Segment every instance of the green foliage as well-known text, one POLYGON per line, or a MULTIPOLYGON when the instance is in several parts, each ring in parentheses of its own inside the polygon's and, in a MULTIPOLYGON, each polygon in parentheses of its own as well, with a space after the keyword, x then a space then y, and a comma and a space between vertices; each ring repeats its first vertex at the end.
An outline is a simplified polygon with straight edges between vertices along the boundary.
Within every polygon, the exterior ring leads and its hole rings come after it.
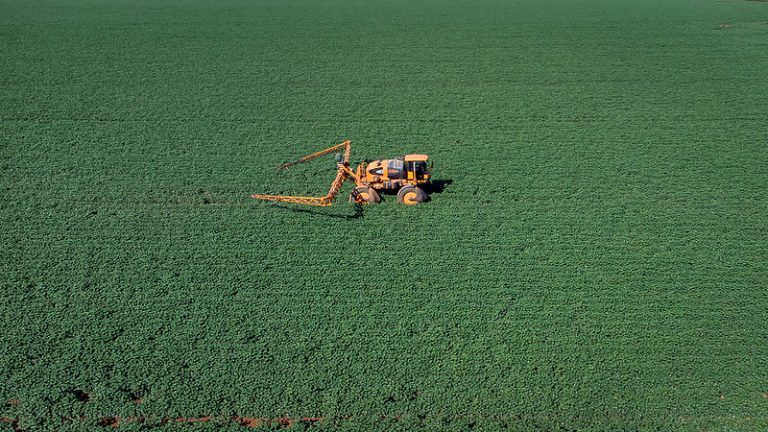
MULTIPOLYGON (((323 430, 766 430, 768 426, 768 150, 768 85, 768 5, 751 2, 651 1, 610 2, 302 1, 5 1, 0 2, 0 222, 0 416, 32 430, 104 430, 97 422, 107 416, 152 418, 159 430, 242 430, 235 416, 282 418, 324 417, 321 423, 293 427, 323 430), (394 195, 357 213, 343 195, 331 209, 277 206, 248 199, 249 193, 325 194, 334 174, 332 156, 275 174, 276 165, 345 140, 354 140, 353 160, 384 158, 411 152, 429 153, 445 189, 424 206, 398 206, 394 195), (160 418, 221 416, 219 423, 161 424, 160 418)), ((140 431, 148 426, 134 423, 120 427, 140 431)))

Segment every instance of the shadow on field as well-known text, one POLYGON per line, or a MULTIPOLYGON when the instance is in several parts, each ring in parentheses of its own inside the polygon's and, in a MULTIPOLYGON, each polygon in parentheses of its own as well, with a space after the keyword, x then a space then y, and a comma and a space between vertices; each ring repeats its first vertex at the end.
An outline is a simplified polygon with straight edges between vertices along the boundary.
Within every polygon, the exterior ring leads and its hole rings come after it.
POLYGON ((453 179, 445 179, 441 180, 432 180, 425 188, 426 192, 430 195, 434 193, 442 193, 446 187, 453 183, 453 179))
POLYGON ((354 213, 351 215, 345 215, 333 214, 321 211, 314 210, 310 209, 277 204, 274 204, 270 207, 277 208, 287 210, 297 213, 304 213, 333 218, 346 220, 350 220, 362 218, 364 215, 363 210, 363 206, 359 204, 354 204, 354 213))

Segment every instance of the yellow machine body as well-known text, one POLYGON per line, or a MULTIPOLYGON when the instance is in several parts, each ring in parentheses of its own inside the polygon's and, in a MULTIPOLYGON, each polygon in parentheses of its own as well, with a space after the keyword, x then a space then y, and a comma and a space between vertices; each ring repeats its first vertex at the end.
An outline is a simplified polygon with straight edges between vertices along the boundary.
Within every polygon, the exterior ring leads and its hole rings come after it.
POLYGON ((384 160, 377 160, 367 163, 361 163, 356 170, 357 176, 361 179, 361 183, 377 190, 395 190, 407 185, 419 186, 430 182, 431 174, 427 165, 428 159, 428 155, 405 155, 407 156, 384 160))

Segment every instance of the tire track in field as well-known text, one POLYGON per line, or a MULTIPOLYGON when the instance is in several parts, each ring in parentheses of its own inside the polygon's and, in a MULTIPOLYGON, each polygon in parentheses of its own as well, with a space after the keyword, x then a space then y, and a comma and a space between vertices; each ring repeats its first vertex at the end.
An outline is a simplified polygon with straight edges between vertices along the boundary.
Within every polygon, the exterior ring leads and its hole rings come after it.
MULTIPOLYGON (((306 429, 325 423, 330 423, 336 426, 347 421, 361 419, 355 416, 323 417, 287 417, 211 416, 189 417, 155 416, 105 416, 101 417, 71 416, 27 419, 22 417, 0 417, 0 424, 10 424, 12 432, 28 432, 33 429, 23 426, 30 423, 24 420, 32 420, 33 424, 94 426, 112 429, 117 429, 123 426, 140 425, 144 428, 171 426, 183 427, 198 424, 210 424, 220 426, 238 426, 245 429, 266 428, 273 430, 291 429, 295 426, 306 429)), ((420 414, 415 416, 393 415, 379 415, 369 419, 377 424, 392 423, 408 423, 409 419, 414 420, 422 426, 429 420, 437 420, 443 423, 458 421, 472 428, 480 422, 488 422, 507 427, 511 424, 528 424, 551 423, 560 425, 569 424, 600 424, 604 422, 626 422, 622 416, 607 416, 603 418, 566 418, 550 415, 494 415, 481 418, 466 416, 447 417, 439 414, 433 415, 420 414)), ((665 424, 683 426, 703 422, 734 426, 761 425, 768 422, 768 418, 757 416, 700 416, 683 415, 656 422, 642 416, 639 421, 642 425, 665 424)))
MULTIPOLYGON (((132 424, 145 425, 149 427, 158 427, 172 425, 187 425, 201 423, 210 423, 220 425, 238 425, 245 428, 259 428, 263 427, 285 429, 298 424, 308 428, 324 421, 325 417, 302 417, 298 418, 284 417, 211 416, 193 417, 175 417, 165 416, 161 417, 145 416, 108 416, 93 418, 82 416, 77 417, 69 416, 63 416, 58 418, 40 418, 34 419, 37 423, 56 424, 76 424, 106 427, 113 429, 132 424)), ((23 418, 19 417, 0 417, 0 423, 9 423, 14 432, 24 432, 31 430, 22 426, 23 418)))

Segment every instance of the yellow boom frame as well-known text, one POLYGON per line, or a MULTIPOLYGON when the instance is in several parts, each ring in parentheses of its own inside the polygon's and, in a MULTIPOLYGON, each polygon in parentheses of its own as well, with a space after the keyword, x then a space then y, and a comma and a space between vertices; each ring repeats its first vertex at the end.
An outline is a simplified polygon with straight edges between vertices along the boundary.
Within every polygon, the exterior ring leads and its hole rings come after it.
POLYGON ((336 151, 344 151, 342 160, 337 162, 338 173, 331 184, 329 191, 325 196, 321 197, 287 196, 279 195, 257 194, 250 195, 253 198, 263 200, 296 204, 302 204, 316 206, 331 206, 344 183, 348 178, 355 182, 356 186, 364 185, 361 181, 360 176, 349 168, 349 162, 351 155, 351 141, 347 140, 340 144, 303 157, 294 161, 286 163, 280 166, 281 170, 301 163, 309 161, 336 151))

